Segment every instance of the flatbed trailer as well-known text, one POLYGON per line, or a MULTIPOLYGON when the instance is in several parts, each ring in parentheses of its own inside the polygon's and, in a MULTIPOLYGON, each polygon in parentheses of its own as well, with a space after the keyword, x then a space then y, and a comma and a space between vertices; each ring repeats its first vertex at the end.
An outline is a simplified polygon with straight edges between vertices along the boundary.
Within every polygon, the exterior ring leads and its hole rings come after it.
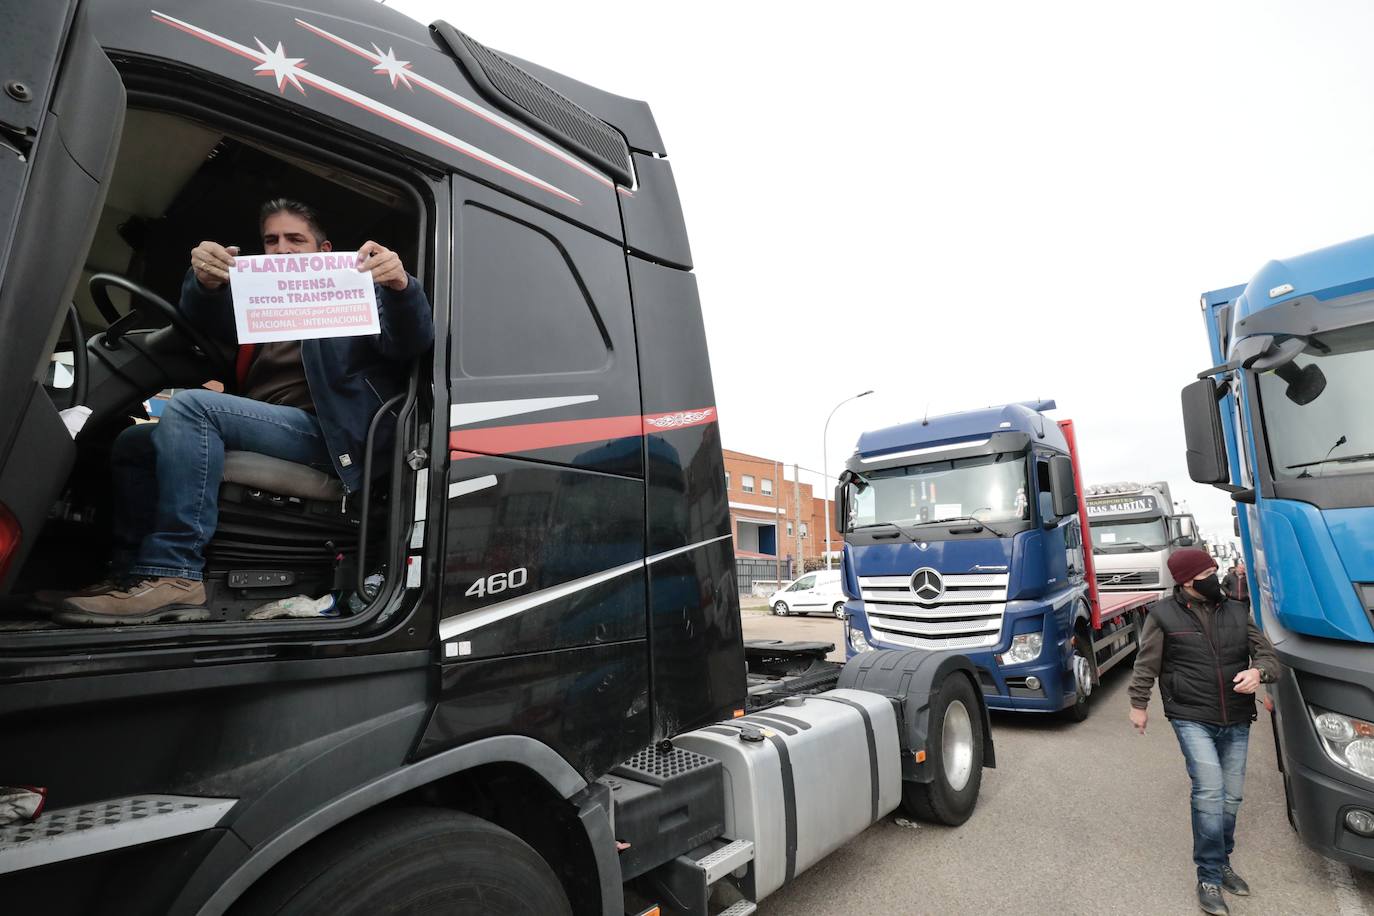
MULTIPOLYGON (((1158 601, 1158 594, 1151 592, 1101 592, 1098 614, 1100 621, 1110 623, 1125 620, 1131 614, 1143 623, 1143 618, 1133 612, 1145 612, 1158 601)), ((1098 663, 1099 676, 1129 656, 1138 645, 1139 633, 1123 645, 1120 636, 1114 632, 1101 636, 1095 636, 1093 642, 1094 653, 1099 656, 1104 650, 1111 653, 1106 659, 1098 663)), ((1101 623, 1094 621, 1094 633, 1101 633, 1101 623)))

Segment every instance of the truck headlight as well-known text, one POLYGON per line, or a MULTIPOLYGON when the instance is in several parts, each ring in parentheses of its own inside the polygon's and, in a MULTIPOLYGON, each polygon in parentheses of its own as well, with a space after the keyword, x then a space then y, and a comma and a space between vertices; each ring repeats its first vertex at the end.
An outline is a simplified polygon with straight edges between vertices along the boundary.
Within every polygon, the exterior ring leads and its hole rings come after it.
POLYGON ((873 647, 870 645, 861 629, 854 627, 849 627, 847 631, 850 644, 855 652, 864 652, 871 651, 873 647))
POLYGON ((1354 717, 1310 707, 1309 711, 1315 728, 1329 758, 1335 763, 1368 779, 1374 780, 1374 724, 1354 717))
POLYGON ((1043 647, 1043 633, 1030 633, 1013 636, 1009 650, 997 656, 998 664, 1003 666, 1024 664, 1033 661, 1038 658, 1043 647))

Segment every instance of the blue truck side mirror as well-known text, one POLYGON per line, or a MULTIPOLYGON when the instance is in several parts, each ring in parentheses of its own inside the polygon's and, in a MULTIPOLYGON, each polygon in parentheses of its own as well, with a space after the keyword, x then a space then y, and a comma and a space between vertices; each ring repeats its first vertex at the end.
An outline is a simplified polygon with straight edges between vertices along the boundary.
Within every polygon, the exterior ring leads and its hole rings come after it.
POLYGON ((1187 453, 1186 457, 1189 475, 1194 482, 1217 485, 1229 483, 1229 468, 1218 407, 1218 390, 1215 382, 1209 377, 1194 382, 1183 388, 1181 397, 1187 453))
POLYGON ((1076 514, 1079 509, 1076 490, 1074 485, 1073 466, 1071 457, 1060 455, 1050 459, 1051 492, 1053 496, 1054 514, 1061 519, 1076 514))

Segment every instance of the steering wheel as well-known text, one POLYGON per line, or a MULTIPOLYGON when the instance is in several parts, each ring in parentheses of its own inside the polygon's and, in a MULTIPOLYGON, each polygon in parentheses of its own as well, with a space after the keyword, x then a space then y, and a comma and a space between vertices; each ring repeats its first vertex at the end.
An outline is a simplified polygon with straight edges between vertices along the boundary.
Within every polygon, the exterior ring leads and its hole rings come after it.
POLYGON ((110 349, 116 349, 124 335, 135 326, 145 310, 163 319, 194 347, 198 354, 209 363, 215 375, 222 380, 232 380, 235 374, 233 365, 223 354, 223 348, 187 320, 175 306, 151 290, 120 275, 104 272, 92 275, 88 284, 96 308, 110 324, 104 333, 102 345, 110 349), (131 307, 129 312, 121 316, 109 297, 109 287, 117 287, 126 291, 131 296, 131 307))

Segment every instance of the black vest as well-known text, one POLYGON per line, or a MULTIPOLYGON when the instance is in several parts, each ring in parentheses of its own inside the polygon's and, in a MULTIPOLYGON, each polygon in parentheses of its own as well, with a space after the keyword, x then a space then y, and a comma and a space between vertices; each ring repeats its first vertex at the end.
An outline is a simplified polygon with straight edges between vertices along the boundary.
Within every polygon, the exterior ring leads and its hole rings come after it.
POLYGON ((1227 599, 1214 611, 1208 610, 1201 601, 1176 590, 1174 596, 1162 600, 1149 612, 1164 631, 1163 657, 1159 680, 1166 717, 1222 725, 1248 723, 1256 718, 1254 694, 1237 693, 1232 682, 1236 674, 1250 667, 1248 636, 1249 612, 1244 603, 1227 599), (1211 614, 1211 640, 1202 624, 1200 615, 1211 614))

